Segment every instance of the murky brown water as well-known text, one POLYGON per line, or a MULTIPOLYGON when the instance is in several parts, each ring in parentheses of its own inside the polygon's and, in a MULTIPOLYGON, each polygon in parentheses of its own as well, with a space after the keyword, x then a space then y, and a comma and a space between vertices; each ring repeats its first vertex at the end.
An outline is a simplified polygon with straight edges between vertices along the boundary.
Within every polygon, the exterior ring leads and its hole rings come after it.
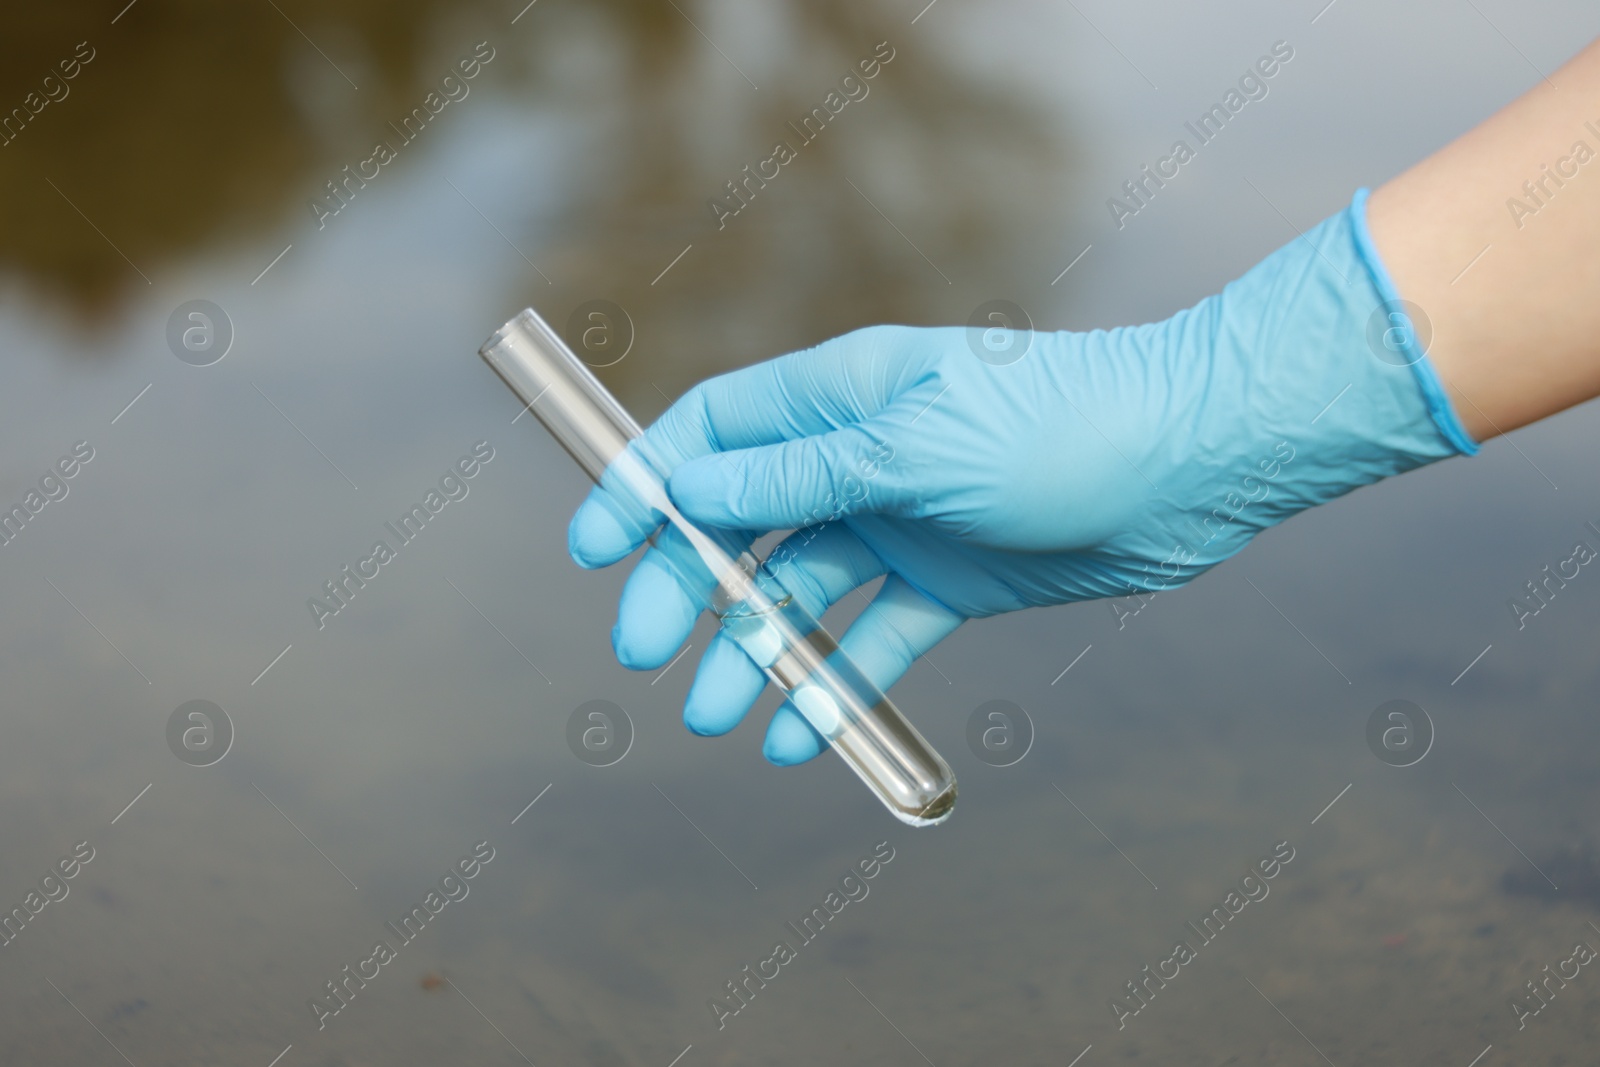
POLYGON ((626 310, 634 347, 602 376, 644 417, 701 377, 875 321, 961 322, 986 298, 1017 300, 1043 328, 1084 328, 1159 317, 1200 296, 1519 91, 1600 29, 1593 10, 1563 1, 1530 21, 1506 6, 1229 5, 823 3, 249 4, 116 3, 10 13, 0 43, 0 107, 20 107, 1 150, 0 501, 44 500, 1 552, 0 905, 24 909, 0 955, 0 1060, 8 1063, 267 1064, 939 1064, 1442 1064, 1581 1063, 1594 1058, 1600 976, 1573 948, 1600 944, 1594 642, 1600 595, 1577 580, 1520 632, 1505 603, 1600 517, 1596 413, 1585 408, 1486 451, 1364 492, 1273 531, 1236 562, 1122 620, 1102 604, 1031 613, 966 627, 894 692, 962 778, 961 805, 947 826, 914 833, 889 820, 836 759, 784 771, 761 763, 757 723, 715 742, 687 735, 678 714, 706 628, 674 669, 634 676, 611 661, 607 640, 621 573, 583 574, 565 560, 565 526, 583 478, 473 355, 487 332, 526 303, 559 324, 591 299, 626 310), (1268 98, 1119 231, 1104 201, 1276 39, 1297 50, 1268 98), (305 606, 482 441, 469 486, 321 628, 305 606), (967 750, 968 715, 995 698, 1024 706, 1038 734, 1022 762, 995 769, 967 750), (1436 737, 1421 763, 1387 767, 1365 743, 1368 716, 1392 698, 1424 707, 1436 737), (636 733, 621 763, 589 767, 567 748, 567 717, 596 698, 626 708, 636 733), (168 748, 173 711, 193 699, 220 705, 234 732, 225 758, 193 767, 168 748), (892 56, 811 143, 791 129, 885 41, 892 56), (792 930, 873 850, 890 858, 820 933, 792 930), (1521 1030, 1511 1005, 1546 968, 1577 972, 1521 1030), (782 943, 792 952, 734 1015, 728 987, 782 943), (777 177, 728 195, 780 140, 795 142, 777 177), (222 309, 182 348, 192 320, 174 310, 199 299, 222 309), (1252 865, 1293 851, 1269 881, 1239 886, 1252 865))

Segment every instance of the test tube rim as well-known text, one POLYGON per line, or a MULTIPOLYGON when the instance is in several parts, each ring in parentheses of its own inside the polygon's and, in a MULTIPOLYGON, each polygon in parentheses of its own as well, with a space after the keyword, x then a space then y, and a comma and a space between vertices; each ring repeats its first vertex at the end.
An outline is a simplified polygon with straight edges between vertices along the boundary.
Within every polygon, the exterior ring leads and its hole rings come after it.
MULTIPOLYGON (((542 339, 549 348, 562 357, 570 374, 579 382, 589 387, 590 397, 625 434, 630 440, 643 436, 643 429, 632 415, 576 354, 558 332, 531 307, 526 307, 501 325, 478 349, 478 354, 521 397, 520 392, 500 369, 495 352, 519 327, 542 339)), ((523 396, 529 410, 544 422, 536 408, 538 397, 530 398, 523 396)))

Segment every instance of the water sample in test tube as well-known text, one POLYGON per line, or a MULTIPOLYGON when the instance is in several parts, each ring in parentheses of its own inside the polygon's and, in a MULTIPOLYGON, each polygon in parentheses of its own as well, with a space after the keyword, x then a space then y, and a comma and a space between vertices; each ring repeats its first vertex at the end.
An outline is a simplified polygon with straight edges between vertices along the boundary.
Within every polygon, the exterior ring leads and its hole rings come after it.
POLYGON ((623 524, 660 527, 650 539, 687 587, 705 597, 723 628, 899 820, 913 826, 937 825, 949 816, 958 794, 953 772, 908 720, 839 648, 836 642, 763 565, 728 531, 699 526, 681 514, 665 490, 668 470, 643 438, 638 424, 549 325, 529 308, 505 324, 481 348, 479 353, 573 458, 606 491, 606 505, 620 510, 623 524))

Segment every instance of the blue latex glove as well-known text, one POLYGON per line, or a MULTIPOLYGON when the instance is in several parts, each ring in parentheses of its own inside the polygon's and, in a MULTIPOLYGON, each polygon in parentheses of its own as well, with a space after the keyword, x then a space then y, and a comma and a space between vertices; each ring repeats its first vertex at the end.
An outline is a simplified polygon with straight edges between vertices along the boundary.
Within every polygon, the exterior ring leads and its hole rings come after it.
MULTIPOLYGON (((756 533, 794 528, 768 564, 815 616, 861 584, 888 575, 873 604, 842 637, 841 646, 883 690, 964 620, 1022 608, 1176 588, 1238 551, 1260 530, 1353 489, 1448 456, 1477 451, 1450 407, 1366 232, 1364 189, 1350 207, 1275 253, 1219 294, 1156 324, 1089 333, 989 334, 958 328, 875 327, 707 381, 688 392, 647 431, 647 443, 671 470, 669 494, 687 515, 703 524, 756 533), (1002 350, 980 360, 968 340, 1002 350)), ((705 604, 652 548, 627 581, 612 642, 622 663, 634 669, 659 669, 680 648, 705 604)), ((703 657, 684 712, 687 726, 699 735, 725 734, 741 720, 764 688, 765 678, 734 642, 719 633, 703 657)), ((629 527, 597 488, 572 519, 570 553, 584 567, 610 566, 640 546, 651 529, 629 527)), ((825 743, 787 703, 770 724, 763 752, 775 764, 799 763, 816 755, 825 743)))

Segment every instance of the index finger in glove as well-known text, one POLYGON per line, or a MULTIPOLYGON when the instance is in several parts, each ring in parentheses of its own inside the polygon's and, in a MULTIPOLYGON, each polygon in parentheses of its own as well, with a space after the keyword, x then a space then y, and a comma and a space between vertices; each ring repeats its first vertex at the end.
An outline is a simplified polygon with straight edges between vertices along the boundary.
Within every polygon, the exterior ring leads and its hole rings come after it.
MULTIPOLYGON (((921 347, 913 343, 918 331, 903 327, 873 327, 835 338, 815 347, 722 375, 697 385, 664 412, 631 448, 665 479, 680 465, 691 459, 826 434, 871 418, 917 381, 921 371, 921 347)), ((580 567, 601 567, 615 563, 636 549, 664 519, 659 513, 648 514, 610 489, 596 488, 577 511, 569 529, 569 552, 580 567)), ((729 473, 744 478, 743 472, 734 467, 729 473)))

